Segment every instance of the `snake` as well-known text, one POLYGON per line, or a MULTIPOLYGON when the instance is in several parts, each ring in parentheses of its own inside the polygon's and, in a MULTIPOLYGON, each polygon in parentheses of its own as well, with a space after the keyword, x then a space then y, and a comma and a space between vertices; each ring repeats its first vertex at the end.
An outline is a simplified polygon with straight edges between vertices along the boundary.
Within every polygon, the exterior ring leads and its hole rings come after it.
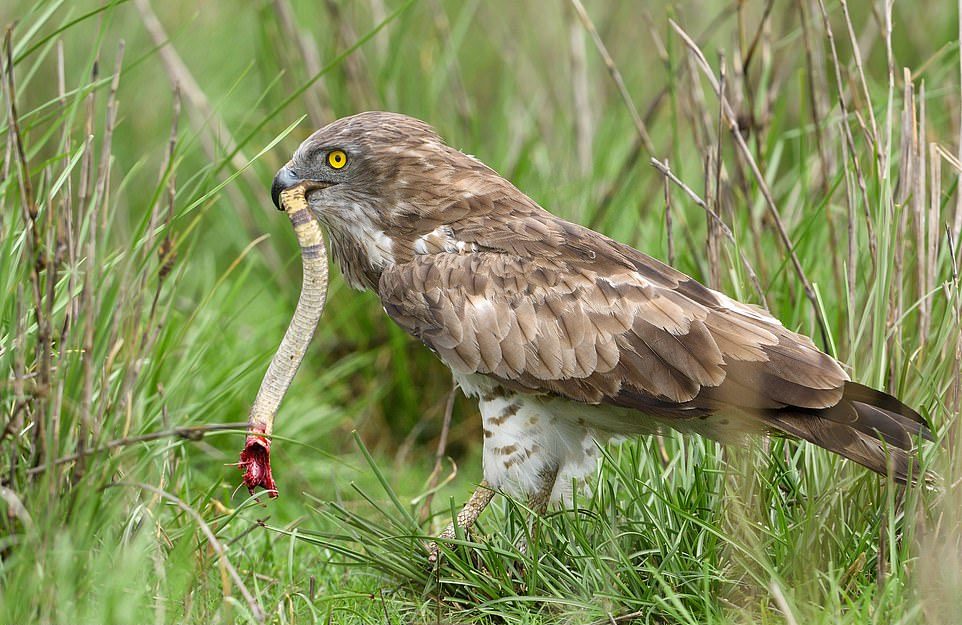
POLYGON ((238 465, 243 472, 243 481, 252 495, 257 486, 264 488, 272 499, 279 495, 273 476, 270 462, 271 440, 275 416, 303 359, 323 312, 328 290, 328 259, 320 225, 308 205, 305 185, 299 185, 281 192, 280 207, 287 215, 294 229, 302 260, 302 284, 296 308, 282 340, 267 369, 249 413, 246 441, 238 465))

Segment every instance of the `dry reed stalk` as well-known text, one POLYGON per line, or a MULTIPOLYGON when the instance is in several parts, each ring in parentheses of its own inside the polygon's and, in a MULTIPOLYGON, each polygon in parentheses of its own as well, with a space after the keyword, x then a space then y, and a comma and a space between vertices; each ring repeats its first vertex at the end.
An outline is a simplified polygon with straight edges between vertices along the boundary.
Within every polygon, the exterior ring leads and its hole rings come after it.
MULTIPOLYGON (((675 252, 672 217, 671 192, 671 183, 670 179, 667 175, 663 177, 664 181, 665 222, 666 226, 667 248, 667 254, 668 262, 671 266, 675 264, 675 252)), ((666 158, 664 164, 666 168, 670 168, 669 160, 666 158)))
POLYGON ((904 324, 900 321, 904 317, 905 303, 905 282, 906 232, 908 211, 907 206, 912 186, 911 181, 914 169, 913 139, 915 132, 914 88, 909 70, 905 67, 900 126, 899 170, 892 194, 892 217, 896 225, 896 233, 893 252, 893 276, 890 291, 888 325, 890 329, 888 341, 890 359, 889 382, 889 390, 895 391, 894 386, 902 359, 903 331, 904 324))
POLYGON ((935 142, 930 142, 928 146, 929 150, 929 195, 927 220, 926 255, 926 298, 929 302, 929 316, 931 321, 932 309, 930 294, 936 287, 938 276, 939 244, 941 224, 943 224, 941 217, 941 198, 942 194, 941 173, 941 163, 939 147, 935 142))
POLYGON ((571 12, 566 10, 569 44, 569 60, 571 79, 572 105, 574 110, 576 145, 577 154, 582 176, 590 172, 593 161, 592 153, 593 129, 587 67, 586 48, 582 29, 575 20, 571 20, 571 12))
MULTIPOLYGON (((60 426, 63 391, 63 371, 55 365, 55 344, 58 351, 63 349, 54 336, 54 310, 59 273, 57 261, 61 211, 56 210, 53 201, 48 201, 44 212, 45 218, 45 241, 43 259, 45 288, 43 314, 47 334, 42 352, 43 357, 40 364, 41 380, 44 390, 44 399, 49 402, 48 432, 50 437, 45 442, 44 457, 56 454, 59 448, 60 436, 60 426)), ((51 479, 48 483, 48 494, 52 501, 57 495, 57 482, 51 479)), ((49 189, 49 183, 42 186, 49 189)))
POLYGON ((783 246, 788 254, 797 277, 801 283, 806 297, 812 305, 815 317, 823 337, 827 337, 829 333, 824 320, 819 313, 819 307, 815 292, 803 268, 779 213, 769 186, 739 128, 737 117, 727 100, 721 98, 720 86, 701 50, 688 34, 673 20, 668 19, 670 24, 694 56, 703 74, 708 80, 719 99, 728 129, 735 140, 736 146, 748 165, 763 196, 767 210, 775 225, 783 246))
MULTIPOLYGON (((708 216, 716 223, 721 233, 734 245, 735 241, 734 235, 731 230, 718 214, 694 191, 676 176, 669 166, 667 161, 661 162, 656 159, 652 158, 650 162, 652 166, 664 176, 666 180, 670 181, 682 189, 693 202, 705 211, 708 216)), ((744 254, 740 253, 740 259, 754 289, 759 302, 768 309, 768 303, 755 271, 744 254)))
MULTIPOLYGON (((740 46, 741 53, 741 64, 742 72, 746 74, 762 39, 763 32, 771 14, 774 4, 774 0, 767 0, 759 25, 747 50, 740 46)), ((745 36, 744 20, 745 16, 743 10, 747 3, 738 3, 738 17, 739 39, 742 44, 745 36)))
POLYGON ((689 84, 687 89, 682 88, 682 92, 688 97, 678 99, 682 106, 682 111, 688 117, 688 124, 692 131, 692 136, 699 154, 707 154, 716 142, 712 140, 712 121, 711 107, 708 106, 694 60, 689 56, 684 57, 690 68, 687 73, 689 84))
POLYGON ((811 9, 810 4, 802 1, 798 6, 800 20, 802 27, 803 42, 805 54, 806 78, 808 86, 807 93, 809 99, 810 113, 815 134, 819 158, 822 168, 822 183, 825 185, 827 172, 831 170, 823 131, 825 127, 823 123, 829 109, 827 98, 828 89, 827 82, 824 72, 824 53, 820 41, 816 42, 816 35, 813 31, 817 30, 818 24, 811 24, 808 13, 811 9))
POLYGON ((764 35, 774 3, 774 0, 767 0, 762 16, 749 44, 747 50, 744 46, 746 31, 745 23, 746 19, 744 11, 747 6, 744 2, 738 4, 739 55, 734 57, 739 62, 735 63, 736 83, 743 88, 737 91, 745 96, 745 105, 742 109, 746 119, 742 126, 751 129, 756 154, 762 155, 762 141, 761 130, 765 124, 760 122, 756 117, 757 104, 754 90, 750 88, 750 69, 757 50, 761 47, 764 50, 767 46, 767 39, 764 35))
MULTIPOLYGON (((14 304, 13 363, 13 375, 12 386, 14 401, 14 405, 9 418, 0 436, 0 443, 9 435, 22 429, 23 421, 21 415, 27 411, 28 404, 24 383, 26 367, 25 357, 26 339, 26 331, 23 319, 23 289, 21 284, 17 284, 16 299, 14 304)), ((11 476, 18 458, 20 454, 11 454, 11 476)))
POLYGON ((442 425, 435 454, 433 469, 428 479, 421 515, 422 523, 430 517, 431 505, 439 484, 442 464, 446 453, 447 445, 454 408, 458 390, 457 381, 454 382, 446 400, 442 425))
MULTIPOLYGON (((706 179, 706 201, 712 208, 715 214, 722 218, 721 193, 722 152, 721 145, 721 139, 724 127, 722 107, 719 105, 715 129, 715 140, 707 151, 705 179, 706 179)), ((710 272, 713 288, 719 289, 721 285, 720 268, 718 264, 718 255, 721 243, 719 225, 713 220, 708 220, 707 227, 709 244, 710 272)), ((720 101, 724 99, 727 85, 725 56, 723 52, 719 52, 719 81, 721 97, 720 101)))
POLYGON ((176 196, 176 172, 172 165, 177 145, 178 132, 181 109, 180 91, 175 90, 173 99, 171 128, 168 140, 168 150, 165 158, 170 169, 166 185, 167 197, 167 211, 165 221, 164 238, 158 251, 158 292, 161 283, 171 271, 175 255, 174 242, 171 227, 173 221, 176 196))
POLYGON ((854 28, 848 8, 847 0, 840 0, 844 19, 852 48, 852 53, 862 93, 870 124, 870 143, 875 154, 878 171, 882 171, 882 160, 881 143, 874 111, 871 105, 872 100, 869 92, 864 70, 859 40, 855 35, 854 28))
POLYGON ((0 485, 0 499, 6 503, 7 510, 9 515, 18 519, 25 529, 32 529, 34 524, 31 516, 22 502, 22 500, 16 492, 6 486, 0 485))
POLYGON ((873 268, 877 267, 878 259, 878 245, 868 197, 867 187, 860 160, 859 160, 853 136, 849 122, 850 112, 845 97, 845 92, 841 70, 842 65, 839 59, 837 48, 826 8, 823 0, 818 0, 818 5, 822 15, 825 33, 828 41, 833 65, 839 104, 842 115, 842 128, 848 151, 855 173, 861 195, 862 204, 869 241, 869 248, 873 268))
POLYGON ((113 135, 116 125, 119 102, 117 96, 125 47, 124 41, 120 40, 115 61, 115 69, 111 81, 106 102, 105 119, 101 149, 101 156, 96 187, 96 197, 103 209, 99 212, 101 219, 100 227, 104 231, 107 226, 110 186, 109 182, 113 160, 111 156, 113 135))
MULTIPOLYGON (((376 101, 376 97, 370 92, 370 85, 374 83, 368 77, 368 71, 362 55, 357 52, 344 57, 342 66, 350 98, 356 110, 366 110, 371 108, 370 103, 376 101)), ((351 4, 342 4, 332 0, 323 0, 323 6, 328 14, 329 23, 336 26, 334 30, 335 39, 338 48, 345 49, 358 39, 357 35, 353 28, 351 20, 344 17, 342 13, 351 4)))
POLYGON ((17 92, 13 59, 11 26, 7 28, 3 42, 4 58, 3 68, 4 90, 9 141, 13 144, 18 183, 22 200, 20 204, 23 222, 27 232, 24 238, 23 257, 30 265, 30 287, 34 316, 37 328, 34 360, 37 364, 38 376, 33 391, 33 410, 31 415, 33 423, 30 464, 34 465, 42 461, 48 445, 47 434, 47 403, 43 400, 47 397, 51 368, 51 332, 50 321, 45 313, 44 278, 50 279, 49 255, 45 252, 46 244, 39 219, 39 209, 35 196, 25 149, 17 106, 17 92))
MULTIPOLYGON (((87 216, 86 232, 80 226, 77 233, 85 235, 85 240, 77 244, 84 248, 85 268, 79 301, 78 314, 84 319, 84 325, 81 345, 82 359, 82 387, 80 415, 76 443, 77 453, 82 454, 87 444, 87 440, 91 433, 96 434, 92 416, 93 380, 93 356, 96 300, 94 291, 97 280, 98 265, 97 256, 97 205, 93 198, 94 149, 93 144, 93 120, 96 92, 92 90, 87 96, 85 116, 85 149, 82 159, 78 195, 78 213, 87 216)), ((90 82, 97 80, 99 60, 95 60, 90 82)), ((77 467, 78 472, 83 470, 82 460, 77 467)))
MULTIPOLYGON (((165 185, 170 191, 170 181, 175 175, 173 157, 177 139, 177 131, 181 109, 181 90, 175 86, 172 90, 172 118, 170 130, 168 134, 167 149, 164 154, 158 173, 158 185, 165 185)), ((142 252, 145 260, 153 253, 156 233, 160 227, 160 214, 155 203, 151 207, 144 248, 142 252)), ((141 279, 141 290, 146 287, 146 277, 145 273, 141 279)))
MULTIPOLYGON (((714 187, 716 192, 713 207, 716 213, 724 219, 722 202, 723 174, 724 169, 722 147, 722 137, 724 133, 724 112, 719 104, 715 121, 714 161, 714 169, 708 173, 714 177, 714 187)), ((724 51, 719 51, 719 77, 720 93, 724 96, 727 89, 727 65, 724 51)), ((734 216, 730 202, 728 208, 728 219, 734 224, 734 216)))
POLYGON ((798 625, 798 623, 779 584, 774 580, 770 583, 769 588, 776 605, 785 618, 786 622, 786 625, 798 625))
POLYGON ((924 346, 930 322, 930 301, 927 296, 928 290, 927 280, 926 219, 926 174, 927 170, 926 155, 926 111, 925 84, 924 79, 920 84, 918 98, 918 111, 917 132, 914 145, 915 163, 913 180, 914 186, 910 202, 915 236, 916 256, 917 295, 919 303, 919 319, 918 330, 920 347, 924 346))
MULTIPOLYGON (((108 218, 111 214, 109 201, 112 166, 112 144, 119 106, 117 96, 124 54, 125 44, 121 39, 118 46, 114 69, 106 101, 104 127, 100 150, 100 161, 92 201, 90 227, 95 236, 105 237, 108 223, 108 218)), ((93 422, 95 439, 99 438, 104 422, 109 401, 101 401, 97 417, 93 422)), ((90 311, 89 326, 91 332, 90 343, 92 350, 93 344, 94 311, 100 311, 99 297, 90 311)), ((108 365, 101 369, 101 389, 108 388, 108 379, 112 364, 108 359, 108 365)), ((114 337, 113 330, 121 320, 122 315, 112 315, 112 332, 106 336, 114 337)), ((126 301, 127 285, 122 284, 119 301, 126 301)))
MULTIPOLYGON (((65 256, 62 260, 64 265, 71 268, 76 267, 77 259, 74 228, 73 177, 68 169, 70 165, 68 161, 65 165, 65 178, 59 214, 62 225, 61 230, 63 234, 62 246, 65 256)), ((57 69, 57 92, 61 111, 65 116, 68 111, 68 102, 66 96, 66 74, 63 41, 58 39, 56 47, 57 69)), ((59 345, 64 345, 77 313, 75 309, 77 298, 71 296, 68 300, 64 320, 58 340, 59 345)), ((72 150, 72 129, 69 124, 64 124, 60 143, 65 154, 70 154, 72 150)), ((74 294, 76 280, 76 271, 69 271, 67 275, 67 293, 74 294)), ((63 377, 59 383, 63 383, 63 377)))
MULTIPOLYGON (((313 39, 309 37, 297 26, 295 14, 288 0, 273 0, 272 5, 285 40, 294 43, 304 68, 308 76, 319 76, 323 70, 317 45, 313 39)), ((321 127, 334 119, 334 113, 329 104, 330 98, 326 85, 320 78, 304 94, 303 100, 312 124, 316 127, 321 127)), ((377 21, 383 21, 383 17, 377 21)))
MULTIPOLYGON (((617 173, 604 188, 597 208, 586 225, 596 230, 606 219, 612 202, 618 191, 625 186, 630 175, 639 163, 642 152, 646 147, 642 137, 636 134, 628 153, 617 173)), ((680 67, 677 74, 652 99, 642 119, 646 127, 651 126, 666 100, 671 84, 683 78, 688 66, 685 64, 680 67)), ((712 35, 734 10, 734 3, 728 5, 716 15, 696 40, 700 42, 712 35)), ((667 66, 669 62, 668 53, 655 28, 648 13, 644 10, 641 15, 646 19, 652 39, 659 54, 667 66)), ((653 153, 649 151, 649 156, 654 157, 653 153)))
POLYGON ((705 153, 704 163, 705 199, 706 205, 712 207, 713 214, 718 215, 718 219, 714 219, 706 213, 706 247, 708 259, 708 286, 716 290, 720 288, 719 237, 720 235, 717 223, 721 218, 717 210, 718 203, 717 198, 717 189, 715 185, 716 179, 713 174, 715 167, 715 153, 710 150, 705 153))
POLYGON ((879 175, 884 180, 889 179, 889 164, 888 159, 891 152, 895 92, 895 74, 896 70, 894 54, 892 47, 892 7, 895 0, 886 0, 883 2, 884 8, 882 18, 883 41, 885 49, 888 85, 884 145, 880 147, 880 156, 879 175))
MULTIPOLYGON (((833 155, 827 148, 829 141, 824 132, 828 126, 825 122, 830 108, 827 95, 829 91, 824 69, 824 50, 816 35, 820 22, 810 23, 809 11, 814 11, 810 1, 797 3, 802 27, 803 41, 805 51, 806 77, 808 88, 809 111, 814 132, 819 167, 815 184, 822 196, 828 196, 831 173, 835 169, 833 155)), ((840 255, 832 255, 832 267, 836 296, 839 301, 845 299, 843 284, 843 269, 840 255)), ((839 237, 837 224, 832 210, 827 207, 825 213, 832 249, 839 249, 839 237)))
POLYGON ((628 110, 635 128, 638 137, 649 154, 654 154, 654 147, 646 125, 640 116, 629 93, 621 75, 598 32, 580 0, 570 0, 573 7, 580 21, 589 34, 610 75, 616 86, 623 102, 628 110))
MULTIPOLYGON (((951 421, 949 431, 948 440, 952 453, 950 457, 955 465, 951 474, 955 478, 962 476, 962 434, 962 281, 960 277, 958 252, 951 249, 950 264, 952 268, 952 309, 956 330, 955 337, 954 370, 952 382, 952 394, 949 405, 949 417, 951 421)), ((958 246, 960 242, 949 235, 950 245, 958 246)))
POLYGON ((912 195, 915 163, 915 148, 917 132, 917 121, 915 106, 915 89, 911 77, 911 71, 907 68, 903 68, 903 109, 901 117, 900 147, 899 154, 899 171, 894 190, 894 202, 898 205, 906 205, 912 195))
MULTIPOLYGON (((857 214, 856 207, 857 201, 854 196, 852 176, 850 170, 843 171, 845 185, 847 237, 846 285, 847 304, 849 315, 856 315, 857 311, 855 298, 857 285, 856 274, 858 266, 858 255, 859 247, 857 214)), ((847 143, 842 143, 843 153, 846 161, 851 158, 850 148, 847 143)), ((845 126, 845 121, 841 120, 840 124, 845 126)), ((851 341, 855 340, 855 336, 849 337, 851 341)), ((854 347, 850 344, 850 350, 854 347)))
MULTIPOLYGON (((955 213, 951 232, 953 241, 958 245, 962 234, 962 170, 960 170, 957 177, 955 213)), ((959 76, 960 80, 959 107, 959 111, 957 145, 957 160, 962 163, 962 46, 960 46, 959 53, 959 76)), ((957 34, 960 40, 962 40, 962 0, 959 0, 958 7, 958 25, 957 34)))
MULTIPOLYGON (((896 239, 892 242, 893 274, 888 294, 886 346, 888 355, 887 390, 895 394, 898 375, 901 365, 901 327, 902 283, 904 255, 903 242, 904 231, 903 210, 896 206, 894 188, 888 183, 885 197, 887 216, 890 226, 894 223, 896 230, 896 239)), ((879 176, 884 181, 889 181, 891 173, 889 170, 893 137, 895 102, 895 75, 896 69, 892 41, 892 10, 893 0, 885 0, 882 15, 877 17, 881 23, 882 35, 885 51, 887 73, 887 90, 884 143, 880 148, 879 176)))

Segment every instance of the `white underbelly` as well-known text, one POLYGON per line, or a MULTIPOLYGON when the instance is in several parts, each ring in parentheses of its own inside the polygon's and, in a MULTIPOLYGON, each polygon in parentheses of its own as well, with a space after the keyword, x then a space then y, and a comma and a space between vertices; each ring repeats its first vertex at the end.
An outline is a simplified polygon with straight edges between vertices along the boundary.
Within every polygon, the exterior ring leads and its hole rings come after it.
POLYGON ((493 487, 521 499, 530 498, 540 493, 547 486, 551 487, 550 502, 569 501, 574 488, 581 488, 597 468, 601 445, 609 441, 610 435, 591 426, 588 418, 574 414, 582 409, 590 411, 595 407, 578 405, 573 402, 505 391, 483 376, 460 376, 459 384, 466 394, 478 397, 484 435, 483 466, 485 480, 493 487))
POLYGON ((547 479, 556 474, 550 497, 551 502, 569 502, 573 488, 581 488, 596 471, 602 445, 629 437, 665 433, 671 429, 687 433, 696 433, 724 442, 740 442, 747 433, 758 430, 755 420, 738 415, 683 418, 656 418, 631 409, 602 405, 588 405, 557 397, 525 394, 505 390, 493 380, 481 375, 457 375, 459 385, 466 395, 478 397, 484 433, 483 464, 485 480, 494 488, 523 499, 543 493, 547 479))

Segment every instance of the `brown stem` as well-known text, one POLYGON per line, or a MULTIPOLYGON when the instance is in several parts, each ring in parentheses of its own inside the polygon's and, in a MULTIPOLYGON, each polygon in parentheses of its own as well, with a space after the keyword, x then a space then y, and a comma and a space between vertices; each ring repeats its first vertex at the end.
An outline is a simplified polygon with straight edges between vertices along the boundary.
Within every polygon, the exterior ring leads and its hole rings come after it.
POLYGON ((98 447, 85 448, 82 452, 75 453, 64 456, 42 465, 27 470, 28 476, 44 472, 53 467, 79 460, 84 457, 109 451, 113 449, 156 440, 176 437, 192 441, 201 440, 207 433, 220 431, 240 429, 245 424, 241 423, 224 423, 193 426, 182 426, 162 431, 133 436, 128 436, 110 441, 98 447))

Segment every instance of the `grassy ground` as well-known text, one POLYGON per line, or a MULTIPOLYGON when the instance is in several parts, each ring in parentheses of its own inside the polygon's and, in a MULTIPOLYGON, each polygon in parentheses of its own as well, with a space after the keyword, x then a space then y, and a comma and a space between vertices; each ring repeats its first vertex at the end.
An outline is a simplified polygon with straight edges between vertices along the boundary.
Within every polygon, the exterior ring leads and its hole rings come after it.
POLYGON ((15 0, 4 5, 2 176, 0 194, 0 623, 626 623, 956 623, 962 610, 962 500, 952 429, 960 410, 959 153, 960 86, 957 6, 913 3, 763 2, 587 3, 588 26, 566 2, 330 1, 189 2, 15 0), (335 117, 375 107, 426 118, 453 144, 489 163, 549 209, 630 243, 738 297, 761 304, 847 363, 853 378, 895 392, 930 418, 945 450, 926 449, 925 465, 946 477, 936 489, 905 491, 811 446, 781 440, 737 450, 682 437, 628 443, 609 450, 592 496, 529 525, 519 504, 501 501, 482 517, 477 543, 462 541, 433 573, 416 538, 441 526, 480 478, 477 408, 457 399, 436 494, 429 481, 451 384, 444 367, 387 321, 372 295, 352 293, 336 276, 321 329, 278 419, 274 463, 282 497, 266 503, 246 497, 234 466, 247 410, 296 300, 301 269, 293 236, 266 196, 272 175, 309 131, 335 117), (681 186, 666 181, 652 159, 661 161, 728 226, 730 238, 681 186), (712 81, 731 107, 725 115, 712 81))

